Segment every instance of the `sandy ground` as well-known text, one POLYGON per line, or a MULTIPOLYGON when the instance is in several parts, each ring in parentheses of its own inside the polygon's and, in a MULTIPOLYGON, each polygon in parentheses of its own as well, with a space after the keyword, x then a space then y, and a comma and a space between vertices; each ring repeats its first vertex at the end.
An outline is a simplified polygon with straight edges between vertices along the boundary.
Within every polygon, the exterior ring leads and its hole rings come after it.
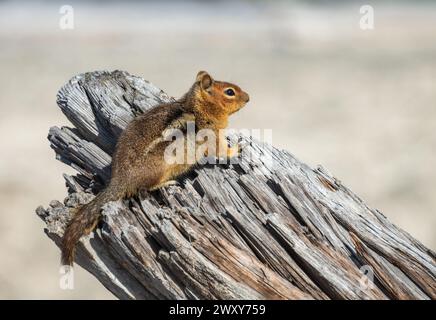
POLYGON ((393 221, 431 248, 436 249, 436 173, 435 169, 436 151, 436 6, 375 6, 375 28, 372 32, 359 30, 359 4, 324 8, 279 3, 264 5, 258 2, 245 2, 234 4, 126 4, 122 7, 74 4, 75 30, 59 30, 59 4, 51 2, 38 6, 0 2, 0 146, 0 298, 112 298, 111 294, 83 270, 77 269, 75 291, 59 290, 58 250, 43 233, 43 224, 33 212, 36 207, 53 199, 63 199, 66 192, 61 174, 72 170, 55 160, 46 138, 49 126, 68 124, 55 103, 56 92, 70 77, 80 72, 104 69, 123 69, 152 81, 171 95, 180 96, 191 84, 198 70, 206 69, 219 79, 234 81, 251 94, 250 105, 232 118, 232 126, 240 128, 273 128, 273 144, 288 150, 311 165, 321 164, 374 207, 379 209, 393 221))

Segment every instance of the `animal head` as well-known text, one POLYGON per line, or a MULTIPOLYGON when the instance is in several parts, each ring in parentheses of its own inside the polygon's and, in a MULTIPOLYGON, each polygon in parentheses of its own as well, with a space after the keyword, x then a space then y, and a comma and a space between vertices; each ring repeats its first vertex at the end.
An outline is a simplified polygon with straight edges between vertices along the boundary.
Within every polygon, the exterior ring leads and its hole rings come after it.
POLYGON ((224 114, 231 114, 241 109, 249 100, 249 95, 236 85, 231 83, 214 80, 206 71, 200 71, 197 75, 195 84, 196 88, 195 93, 197 100, 202 101, 205 106, 209 106, 224 114))

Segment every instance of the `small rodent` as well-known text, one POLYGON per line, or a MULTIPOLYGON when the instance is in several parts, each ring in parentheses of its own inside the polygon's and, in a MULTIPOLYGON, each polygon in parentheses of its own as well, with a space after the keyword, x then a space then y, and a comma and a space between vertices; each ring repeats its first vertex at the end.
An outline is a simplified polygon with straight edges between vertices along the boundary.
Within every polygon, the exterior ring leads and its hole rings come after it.
MULTIPOLYGON (((236 85, 227 82, 215 81, 206 71, 200 71, 197 75, 196 80, 190 89, 182 98, 173 102, 157 105, 131 121, 119 137, 112 160, 112 173, 110 183, 93 200, 77 209, 68 224, 64 233, 61 244, 61 259, 62 265, 73 265, 75 247, 80 238, 94 230, 101 217, 101 208, 107 201, 114 201, 134 195, 141 189, 150 190, 157 189, 169 183, 190 169, 195 163, 169 164, 164 158, 164 152, 171 142, 162 138, 166 130, 175 128, 183 130, 189 121, 194 121, 196 131, 203 129, 212 129, 216 137, 216 152, 213 156, 230 158, 239 154, 239 145, 229 147, 225 136, 222 132, 228 126, 228 117, 243 107, 249 100, 249 95, 236 85)), ((206 152, 205 156, 211 156, 206 152)))

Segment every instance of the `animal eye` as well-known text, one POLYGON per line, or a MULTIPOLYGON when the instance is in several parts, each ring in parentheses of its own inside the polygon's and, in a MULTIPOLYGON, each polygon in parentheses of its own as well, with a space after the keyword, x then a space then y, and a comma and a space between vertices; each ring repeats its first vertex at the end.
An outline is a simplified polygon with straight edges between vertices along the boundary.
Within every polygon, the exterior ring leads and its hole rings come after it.
POLYGON ((230 89, 226 89, 224 92, 226 95, 231 96, 235 96, 235 91, 233 89, 229 88, 230 89))

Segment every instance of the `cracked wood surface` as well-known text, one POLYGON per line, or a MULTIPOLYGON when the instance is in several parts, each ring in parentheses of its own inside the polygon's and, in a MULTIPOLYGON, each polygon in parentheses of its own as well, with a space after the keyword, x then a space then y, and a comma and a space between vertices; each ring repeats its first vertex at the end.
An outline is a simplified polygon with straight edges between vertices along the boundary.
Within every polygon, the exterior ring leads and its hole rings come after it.
MULTIPOLYGON (((239 136, 244 146, 242 158, 237 163, 228 165, 200 165, 178 184, 149 193, 143 191, 133 198, 107 203, 103 208, 103 220, 97 230, 81 240, 77 249, 76 262, 91 273, 118 298, 125 299, 436 299, 436 254, 389 221, 382 213, 369 207, 356 195, 321 167, 313 169, 298 160, 290 153, 259 142, 251 137, 239 136), (373 276, 373 282, 363 275, 373 276)), ((63 203, 53 200, 47 208, 37 207, 37 214, 46 224, 45 232, 58 246, 71 208, 90 200, 109 180, 111 157, 118 136, 132 118, 160 102, 167 102, 173 99, 149 82, 121 71, 103 72, 81 74, 71 79, 58 93, 57 104, 74 126, 50 129, 48 137, 57 159, 77 170, 76 176, 63 175, 69 192, 63 203)))

